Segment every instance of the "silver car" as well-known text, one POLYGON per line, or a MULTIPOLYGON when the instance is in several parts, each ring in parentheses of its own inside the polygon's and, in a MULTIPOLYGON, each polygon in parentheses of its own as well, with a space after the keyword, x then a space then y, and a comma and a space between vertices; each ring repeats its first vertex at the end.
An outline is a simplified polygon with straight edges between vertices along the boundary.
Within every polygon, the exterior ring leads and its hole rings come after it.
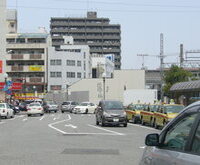
POLYGON ((67 102, 63 102, 61 106, 61 112, 64 113, 64 112, 68 112, 72 113, 73 108, 78 105, 78 102, 72 101, 65 101, 67 102))
POLYGON ((144 151, 140 165, 200 165, 200 101, 197 102, 192 104, 182 110, 182 112, 163 129, 160 134, 151 134, 147 135, 145 142, 147 146, 144 151))

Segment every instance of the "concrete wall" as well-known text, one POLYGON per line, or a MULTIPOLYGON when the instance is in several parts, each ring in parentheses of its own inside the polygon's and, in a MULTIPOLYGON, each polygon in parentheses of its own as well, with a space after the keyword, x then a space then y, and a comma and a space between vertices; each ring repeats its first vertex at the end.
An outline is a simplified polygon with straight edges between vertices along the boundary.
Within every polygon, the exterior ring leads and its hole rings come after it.
MULTIPOLYGON (((115 70, 114 73, 114 77, 112 78, 107 78, 105 81, 105 98, 108 99, 112 99, 119 100, 123 102, 123 94, 125 90, 132 89, 145 89, 145 74, 144 70, 115 70)), ((80 81, 79 81, 71 86, 70 89, 71 92, 84 91, 89 91, 89 100, 87 100, 97 104, 99 100, 103 99, 103 79, 84 79, 80 81)))
POLYGON ((6 0, 0 0, 0 61, 4 61, 3 62, 2 74, 0 71, 0 82, 3 82, 4 80, 5 66, 5 62, 6 46, 6 0))

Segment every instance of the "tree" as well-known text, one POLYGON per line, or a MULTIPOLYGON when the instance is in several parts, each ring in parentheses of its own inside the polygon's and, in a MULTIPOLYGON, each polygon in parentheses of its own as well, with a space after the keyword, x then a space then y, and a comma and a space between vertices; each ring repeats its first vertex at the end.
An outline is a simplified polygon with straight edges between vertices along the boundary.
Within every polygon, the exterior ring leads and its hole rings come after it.
POLYGON ((183 69, 184 68, 174 65, 169 69, 171 70, 165 71, 164 75, 164 79, 165 85, 163 89, 166 95, 170 94, 169 93, 169 91, 172 85, 178 82, 180 82, 189 81, 189 77, 190 78, 192 77, 192 73, 183 69))

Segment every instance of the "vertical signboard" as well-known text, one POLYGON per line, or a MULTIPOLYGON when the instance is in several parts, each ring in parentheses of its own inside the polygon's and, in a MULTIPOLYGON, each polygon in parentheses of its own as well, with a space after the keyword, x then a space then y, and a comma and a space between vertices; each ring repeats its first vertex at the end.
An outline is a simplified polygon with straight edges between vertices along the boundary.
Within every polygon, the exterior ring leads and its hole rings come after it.
POLYGON ((3 73, 3 62, 4 61, 0 60, 0 73, 3 73))

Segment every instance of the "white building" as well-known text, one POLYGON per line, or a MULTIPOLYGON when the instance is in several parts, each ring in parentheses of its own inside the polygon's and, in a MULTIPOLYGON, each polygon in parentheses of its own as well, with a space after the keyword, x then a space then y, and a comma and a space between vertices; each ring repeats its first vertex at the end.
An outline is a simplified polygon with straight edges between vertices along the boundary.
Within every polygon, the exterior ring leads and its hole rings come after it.
POLYGON ((12 33, 17 33, 17 22, 18 24, 17 20, 18 22, 17 17, 17 10, 13 9, 7 9, 6 16, 6 22, 7 30, 7 34, 12 33))
POLYGON ((97 55, 92 55, 92 78, 101 78, 104 72, 105 74, 105 75, 108 79, 108 77, 112 77, 114 70, 114 62, 112 61, 104 55, 103 55, 95 54, 97 55))
MULTIPOLYGON (((105 99, 112 99, 119 100, 123 102, 124 102, 124 93, 126 90, 137 89, 145 89, 145 71, 143 70, 115 70, 113 76, 113 78, 106 78, 105 81, 105 99)), ((77 82, 70 87, 70 94, 71 94, 69 98, 72 100, 75 100, 80 102, 83 101, 89 101, 93 102, 97 104, 98 102, 104 98, 104 82, 102 78, 98 79, 84 79, 80 81, 77 82)))
POLYGON ((59 49, 55 49, 54 47, 50 47, 48 50, 48 91, 55 91, 55 90, 59 91, 67 88, 67 85, 70 85, 81 79, 87 78, 91 78, 91 58, 89 48, 89 46, 85 45, 74 45, 73 42, 73 38, 68 36, 69 37, 64 37, 64 44, 60 46, 62 47, 59 49))
POLYGON ((5 60, 6 44, 6 0, 0 0, 0 82, 4 82, 4 75, 6 71, 5 70, 5 60))

